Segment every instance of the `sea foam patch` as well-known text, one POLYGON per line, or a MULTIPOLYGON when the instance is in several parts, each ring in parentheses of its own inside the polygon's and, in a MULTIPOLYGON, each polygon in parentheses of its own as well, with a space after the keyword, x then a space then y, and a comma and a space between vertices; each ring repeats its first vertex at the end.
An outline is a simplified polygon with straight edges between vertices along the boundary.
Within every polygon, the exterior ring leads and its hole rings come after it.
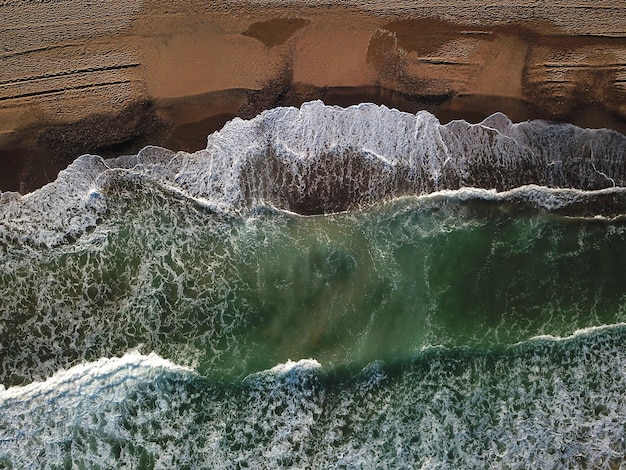
POLYGON ((101 440, 92 447, 94 454, 83 463, 94 465, 102 464, 102 460, 94 459, 101 452, 112 452, 112 446, 105 441, 121 437, 120 419, 125 403, 141 383, 151 382, 169 374, 194 374, 191 370, 177 365, 154 354, 143 355, 137 352, 130 352, 119 358, 103 358, 93 362, 81 364, 55 374, 46 380, 0 390, 0 464, 25 468, 37 466, 44 468, 67 465, 72 459, 72 454, 83 457, 80 447, 72 449, 72 444, 79 435, 96 434, 101 440))

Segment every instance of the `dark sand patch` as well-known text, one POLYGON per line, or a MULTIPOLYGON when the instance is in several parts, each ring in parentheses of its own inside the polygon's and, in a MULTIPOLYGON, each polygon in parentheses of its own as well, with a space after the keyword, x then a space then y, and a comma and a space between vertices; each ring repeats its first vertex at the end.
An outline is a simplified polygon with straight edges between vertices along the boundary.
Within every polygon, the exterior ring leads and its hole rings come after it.
POLYGON ((472 27, 451 23, 437 19, 409 19, 404 20, 389 22, 382 27, 388 31, 395 34, 399 46, 408 51, 413 51, 420 55, 426 55, 436 51, 445 44, 453 40, 458 38, 462 31, 473 30, 473 34, 483 33, 488 34, 488 30, 477 27, 472 27))
POLYGON ((260 41, 268 47, 272 47, 284 44, 293 34, 307 25, 310 22, 301 18, 276 18, 266 21, 258 22, 254 23, 242 34, 256 39, 260 41))
POLYGON ((229 121, 236 117, 236 114, 230 113, 222 113, 213 115, 199 121, 182 124, 174 127, 167 140, 160 145, 173 150, 180 150, 188 152, 192 152, 206 148, 207 141, 207 137, 214 132, 219 130, 229 121))
POLYGON ((21 153, 16 152, 8 149, 0 149, 0 168, 3 168, 0 172, 0 189, 6 191, 14 191, 19 192, 20 188, 19 184, 20 180, 19 175, 22 174, 24 163, 21 153))

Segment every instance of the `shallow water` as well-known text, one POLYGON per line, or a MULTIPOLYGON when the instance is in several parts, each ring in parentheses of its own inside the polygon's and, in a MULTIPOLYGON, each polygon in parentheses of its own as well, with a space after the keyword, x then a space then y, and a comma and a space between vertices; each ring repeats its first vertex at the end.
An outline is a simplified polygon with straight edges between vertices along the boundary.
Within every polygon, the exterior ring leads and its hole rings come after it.
POLYGON ((0 380, 0 464, 8 468, 72 467, 195 468, 359 468, 588 467, 618 467, 624 458, 626 290, 626 234, 624 178, 625 138, 611 132, 591 132, 540 123, 521 129, 496 116, 479 127, 456 123, 444 128, 424 114, 416 119, 377 107, 325 108, 313 103, 299 112, 276 110, 211 136, 206 153, 187 155, 148 147, 140 156, 107 161, 83 156, 53 184, 27 196, 1 194, 0 229, 0 380), (594 149, 592 163, 562 152, 581 145, 594 149), (492 162, 488 172, 478 172, 463 160, 479 162, 492 162), (378 149, 373 149, 367 126, 379 126, 378 149), (259 133, 269 130, 273 142, 269 154, 259 133), (335 125, 315 127, 330 112, 335 125), (479 181, 487 184, 466 188, 465 180, 479 181), (485 156, 504 149, 496 162, 485 156))

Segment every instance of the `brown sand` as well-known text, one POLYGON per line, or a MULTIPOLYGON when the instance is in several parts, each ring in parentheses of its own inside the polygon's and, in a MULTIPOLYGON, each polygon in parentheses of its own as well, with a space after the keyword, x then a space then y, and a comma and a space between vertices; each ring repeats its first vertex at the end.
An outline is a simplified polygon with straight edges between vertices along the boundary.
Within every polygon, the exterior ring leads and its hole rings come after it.
POLYGON ((367 100, 412 112, 422 109, 433 111, 443 121, 461 117, 475 122, 498 110, 517 121, 532 118, 566 120, 588 127, 610 127, 626 133, 626 6, 621 1, 557 0, 551 2, 508 0, 366 1, 318 2, 235 1, 106 0, 102 2, 11 0, 0 2, 0 190, 28 191, 50 180, 77 155, 88 152, 109 155, 132 152, 149 143, 190 151, 204 146, 207 135, 235 116, 251 117, 264 109, 280 105, 297 105, 312 98, 343 106, 367 100))

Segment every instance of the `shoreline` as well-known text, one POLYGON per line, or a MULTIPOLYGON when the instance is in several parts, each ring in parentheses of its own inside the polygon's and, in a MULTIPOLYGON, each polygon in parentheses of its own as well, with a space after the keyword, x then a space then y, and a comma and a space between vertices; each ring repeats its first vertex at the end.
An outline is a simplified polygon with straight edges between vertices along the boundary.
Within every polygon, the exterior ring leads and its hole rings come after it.
MULTIPOLYGON (((131 106, 119 115, 90 117, 78 123, 58 125, 43 125, 25 130, 21 141, 12 147, 0 147, 0 191, 14 191, 26 194, 56 179, 58 173, 81 155, 89 153, 109 158, 127 154, 135 154, 146 145, 154 145, 176 151, 193 152, 205 148, 207 137, 221 128, 234 117, 249 119, 266 109, 278 106, 299 106, 306 101, 320 99, 329 105, 348 106, 369 102, 410 113, 426 110, 432 113, 444 124, 457 118, 476 124, 495 112, 503 112, 514 122, 538 119, 570 123, 583 128, 608 128, 626 135, 626 122, 602 107, 590 107, 556 120, 549 113, 523 101, 511 98, 484 96, 428 97, 410 95, 377 87, 343 87, 314 90, 306 87, 291 93, 266 108, 241 110, 250 100, 250 96, 263 94, 259 91, 233 90, 131 106), (108 142, 95 136, 101 126, 114 127, 116 122, 133 123, 130 128, 117 128, 119 141, 108 142)), ((265 104, 267 100, 255 98, 265 104)))
POLYGON ((565 121, 583 127, 604 127, 626 133, 626 9, 604 2, 558 0, 547 7, 542 3, 499 0, 487 9, 475 0, 416 4, 403 0, 388 3, 346 1, 331 5, 311 1, 289 6, 263 1, 218 1, 205 6, 191 2, 107 0, 92 9, 77 0, 64 0, 45 9, 32 3, 24 7, 10 1, 1 6, 6 29, 0 33, 0 149, 0 191, 28 192, 54 179, 59 171, 84 152, 108 157, 136 151, 149 144, 190 152, 203 147, 207 136, 233 117, 251 118, 266 109, 318 99, 343 106, 369 101, 412 113, 425 108, 444 122, 460 118, 474 123, 499 110, 515 121, 538 119, 565 121))

